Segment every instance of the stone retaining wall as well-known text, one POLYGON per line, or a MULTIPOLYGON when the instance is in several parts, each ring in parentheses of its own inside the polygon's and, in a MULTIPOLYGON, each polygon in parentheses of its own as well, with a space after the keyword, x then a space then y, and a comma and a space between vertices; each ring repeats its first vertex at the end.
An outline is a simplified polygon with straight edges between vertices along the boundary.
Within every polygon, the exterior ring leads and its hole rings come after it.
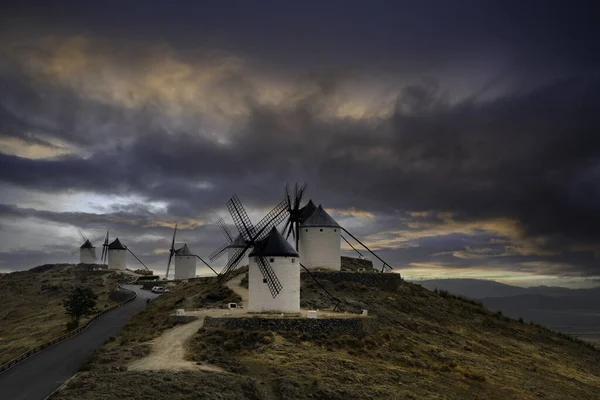
MULTIPOLYGON (((394 290, 401 284, 402 280, 400 274, 392 273, 366 272, 348 272, 342 271, 338 272, 324 271, 311 271, 311 274, 318 280, 326 280, 333 283, 350 282, 357 283, 380 288, 386 290, 394 290)), ((307 272, 301 272, 301 280, 312 280, 307 272)))
POLYGON ((357 318, 337 319, 329 318, 317 319, 295 318, 265 318, 261 317, 241 318, 219 318, 205 317, 204 322, 204 328, 218 328, 234 330, 239 329, 250 330, 291 331, 298 331, 312 336, 324 333, 330 334, 334 336, 345 335, 349 335, 357 337, 363 337, 370 330, 373 320, 368 318, 357 318))

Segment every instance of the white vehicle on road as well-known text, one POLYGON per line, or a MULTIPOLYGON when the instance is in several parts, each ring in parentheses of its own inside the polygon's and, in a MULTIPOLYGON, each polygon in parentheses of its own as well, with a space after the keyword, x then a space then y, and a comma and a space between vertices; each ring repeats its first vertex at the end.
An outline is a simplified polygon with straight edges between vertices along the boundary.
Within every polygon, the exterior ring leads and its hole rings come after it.
POLYGON ((155 286, 151 289, 152 293, 160 294, 165 292, 165 288, 161 286, 155 286))

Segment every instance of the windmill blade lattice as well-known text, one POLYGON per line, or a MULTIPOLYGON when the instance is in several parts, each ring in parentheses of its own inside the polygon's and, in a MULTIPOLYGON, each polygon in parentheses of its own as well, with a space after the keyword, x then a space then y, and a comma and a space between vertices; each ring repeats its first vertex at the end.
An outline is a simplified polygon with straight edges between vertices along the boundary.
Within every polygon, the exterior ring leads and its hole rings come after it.
POLYGON ((238 230, 240 234, 245 241, 251 240, 255 235, 255 230, 253 225, 250 219, 238 197, 235 194, 227 203, 227 207, 238 230))
POLYGON ((88 241, 87 237, 84 234, 81 230, 82 229, 77 229, 77 231, 80 237, 84 242, 88 241))
POLYGON ((301 208, 302 197, 307 187, 307 183, 304 183, 300 188, 296 182, 293 196, 290 195, 289 186, 287 183, 285 187, 284 197, 287 207, 289 217, 281 233, 288 240, 291 234, 296 244, 296 250, 298 250, 299 244, 299 230, 302 219, 304 208, 301 208))
POLYGON ((105 237, 105 241, 103 243, 103 248, 102 252, 101 259, 104 264, 106 264, 107 260, 108 253, 109 239, 109 232, 108 229, 105 237))
POLYGON ((281 283, 275 274, 274 271, 265 257, 260 256, 257 263, 260 271, 267 281, 267 285, 270 291, 273 298, 277 296, 283 287, 281 283))
POLYGON ((231 244, 234 240, 234 239, 229 229, 225 223, 223 219, 224 218, 219 217, 218 220, 219 225, 220 225, 223 232, 225 236, 225 239, 229 241, 231 244))
POLYGON ((236 268, 239 263, 243 258, 245 252, 250 246, 246 246, 245 248, 241 248, 236 251, 225 267, 221 272, 219 281, 221 282, 225 281, 230 272, 236 268))
MULTIPOLYGON (((258 241, 265 238, 273 227, 277 227, 286 217, 288 208, 285 200, 274 207, 255 227, 252 223, 241 202, 235 194, 227 203, 227 207, 236 226, 240 234, 246 245, 243 249, 239 249, 231 259, 221 273, 219 278, 219 282, 224 282, 230 274, 237 266, 246 252, 251 247, 255 247, 258 241)), ((282 286, 270 264, 263 259, 261 262, 259 256, 259 268, 269 288, 273 297, 277 296, 281 290, 282 286)))
POLYGON ((224 243, 223 245, 218 248, 209 255, 209 260, 212 262, 219 258, 229 247, 232 244, 230 243, 224 243))
POLYGON ((170 267, 170 263, 171 265, 172 258, 175 252, 175 248, 174 247, 177 229, 177 225, 176 223, 175 227, 172 240, 171 247, 170 247, 168 263, 165 279, 169 279, 168 278, 170 267))
POLYGON ((255 229, 256 237, 254 240, 260 240, 266 237, 269 233, 272 228, 277 226, 284 221, 287 216, 287 206, 286 201, 282 201, 265 216, 257 225, 255 229))

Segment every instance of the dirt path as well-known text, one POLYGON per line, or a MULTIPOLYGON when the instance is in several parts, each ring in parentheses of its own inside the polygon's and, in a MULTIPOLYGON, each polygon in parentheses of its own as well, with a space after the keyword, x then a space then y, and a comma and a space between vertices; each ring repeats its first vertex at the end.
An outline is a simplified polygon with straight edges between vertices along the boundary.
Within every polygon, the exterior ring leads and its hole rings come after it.
POLYGON ((243 273, 230 280, 226 282, 226 286, 237 294, 241 297, 244 303, 244 307, 248 307, 248 289, 241 286, 241 282, 247 274, 243 273))
POLYGON ((139 360, 135 361, 128 366, 128 370, 133 371, 156 370, 201 370, 217 372, 223 372, 223 369, 216 366, 202 364, 198 365, 194 362, 185 360, 185 342, 191 338, 202 326, 205 318, 201 317, 198 320, 170 329, 151 342, 152 346, 152 351, 150 355, 139 360))

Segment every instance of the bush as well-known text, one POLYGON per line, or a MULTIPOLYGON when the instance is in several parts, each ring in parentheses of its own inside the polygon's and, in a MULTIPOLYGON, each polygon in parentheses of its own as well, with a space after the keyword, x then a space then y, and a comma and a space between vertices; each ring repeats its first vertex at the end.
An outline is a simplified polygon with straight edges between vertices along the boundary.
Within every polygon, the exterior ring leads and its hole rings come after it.
POLYGON ((66 329, 67 331, 71 331, 75 329, 79 326, 79 320, 69 320, 66 325, 66 329))
POLYGON ((467 378, 473 380, 482 382, 487 380, 486 379, 485 375, 473 372, 465 372, 464 375, 467 378))

